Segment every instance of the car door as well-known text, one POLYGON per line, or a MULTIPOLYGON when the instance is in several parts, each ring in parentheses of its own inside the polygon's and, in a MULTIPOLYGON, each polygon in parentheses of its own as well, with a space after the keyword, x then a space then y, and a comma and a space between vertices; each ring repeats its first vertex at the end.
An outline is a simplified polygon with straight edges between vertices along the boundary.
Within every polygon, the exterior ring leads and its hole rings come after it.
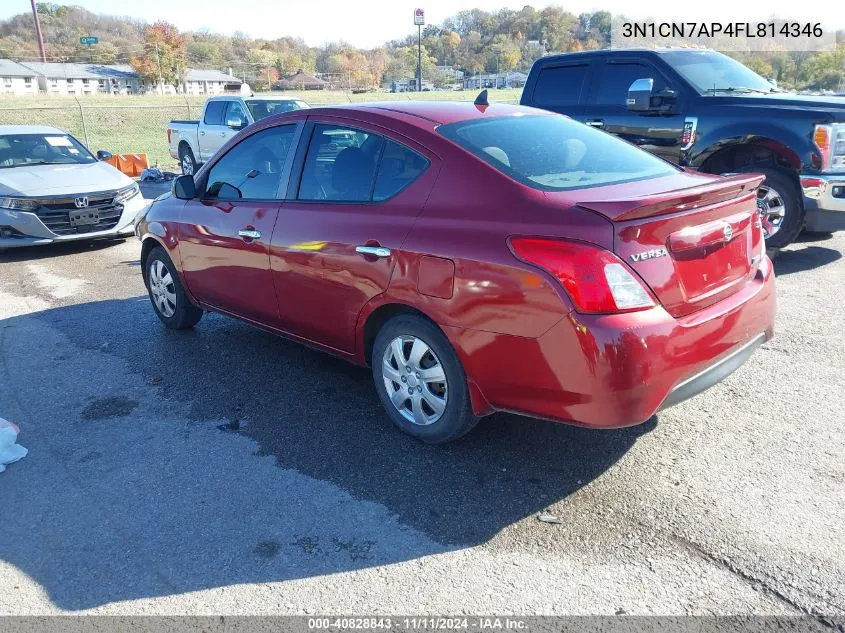
POLYGON ((244 138, 211 165, 197 181, 199 198, 186 202, 180 220, 180 254, 185 281, 191 293, 204 304, 267 325, 278 326, 278 310, 270 268, 269 245, 287 183, 295 147, 302 127, 302 123, 292 123, 263 129, 244 138))
POLYGON ((225 116, 229 100, 214 100, 207 103, 203 119, 198 130, 198 142, 201 162, 206 162, 218 151, 229 137, 230 128, 225 125, 225 116))
POLYGON ((434 182, 439 166, 438 158, 426 149, 402 137, 388 136, 387 131, 344 120, 327 117, 307 125, 294 168, 299 180, 292 180, 271 241, 271 265, 283 328, 295 335, 344 352, 354 352, 354 334, 358 315, 370 299, 386 290, 397 259, 397 253, 422 208, 434 182))
POLYGON ((533 83, 531 98, 527 101, 530 105, 576 118, 580 117, 583 111, 583 104, 589 84, 590 70, 593 63, 588 59, 580 58, 569 62, 557 62, 542 67, 533 83))
POLYGON ((684 97, 678 86, 671 85, 665 75, 653 64, 639 58, 624 58, 604 59, 590 89, 585 110, 584 122, 618 136, 674 164, 679 164, 684 124, 684 97), (669 88, 676 91, 677 99, 670 112, 633 112, 628 110, 627 101, 629 88, 634 80, 648 78, 653 80, 653 95, 669 88))

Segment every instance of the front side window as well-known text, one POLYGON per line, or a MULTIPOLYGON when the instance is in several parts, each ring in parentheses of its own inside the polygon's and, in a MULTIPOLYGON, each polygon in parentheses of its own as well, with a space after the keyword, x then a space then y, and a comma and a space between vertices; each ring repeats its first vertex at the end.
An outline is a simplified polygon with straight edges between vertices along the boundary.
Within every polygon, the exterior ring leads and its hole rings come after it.
POLYGON ((226 116, 226 124, 229 125, 236 122, 240 125, 245 126, 248 122, 247 115, 243 105, 237 101, 230 102, 226 116))
POLYGON ((248 137, 233 147, 211 168, 207 181, 206 198, 232 200, 267 200, 283 198, 282 175, 294 137, 296 128, 295 123, 266 129, 248 137))
POLYGON ((209 101, 206 107, 204 119, 204 123, 208 125, 224 125, 224 115, 227 104, 227 101, 209 101))
POLYGON ((653 79, 653 92, 658 92, 666 88, 667 86, 661 75, 649 66, 637 63, 606 63, 603 69, 594 94, 590 99, 590 103, 598 105, 610 105, 622 107, 627 107, 627 96, 631 84, 638 79, 649 78, 653 79))
POLYGON ((678 171, 666 162, 615 137, 562 116, 550 115, 546 116, 513 116, 471 120, 440 126, 437 130, 444 136, 515 180, 539 190, 559 191, 615 184, 670 175, 678 171))
POLYGON ((259 100, 247 100, 246 104, 253 116, 253 120, 258 121, 271 115, 307 108, 309 107, 305 102, 298 100, 276 100, 263 99, 259 100))
POLYGON ((80 143, 70 135, 54 134, 23 134, 19 135, 0 135, 0 169, 34 165, 77 164, 88 164, 97 162, 95 157, 80 143))

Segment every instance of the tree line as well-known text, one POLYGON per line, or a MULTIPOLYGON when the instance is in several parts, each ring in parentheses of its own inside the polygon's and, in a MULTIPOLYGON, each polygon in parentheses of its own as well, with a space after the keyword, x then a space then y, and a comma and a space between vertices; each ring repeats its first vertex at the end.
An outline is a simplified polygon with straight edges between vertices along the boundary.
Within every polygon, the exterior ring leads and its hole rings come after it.
MULTIPOLYGON (((371 49, 361 49, 344 42, 331 42, 319 47, 308 46, 301 38, 286 36, 275 39, 253 38, 241 32, 225 35, 202 30, 181 32, 173 25, 162 21, 151 25, 134 19, 94 14, 84 8, 50 3, 37 4, 48 60, 132 65, 141 76, 154 84, 160 72, 165 82, 176 83, 187 67, 229 69, 252 85, 262 89, 274 84, 278 79, 301 70, 309 74, 320 73, 330 77, 333 84, 345 88, 367 88, 415 76, 417 62, 417 37, 415 33, 371 49), (98 35, 99 43, 93 46, 80 45, 79 36, 98 35)), ((422 65, 424 77, 438 86, 454 83, 454 74, 437 68, 450 67, 470 75, 485 72, 527 71, 535 59, 549 52, 590 50, 609 46, 612 15, 605 11, 576 14, 555 6, 538 9, 527 5, 519 10, 503 9, 491 12, 478 9, 462 11, 438 24, 426 26, 423 31, 422 65)), ((836 50, 822 53, 776 52, 733 55, 765 77, 776 80, 782 88, 842 90, 845 82, 845 39, 841 32, 836 50)), ((0 22, 0 59, 37 60, 32 14, 24 13, 0 22)))

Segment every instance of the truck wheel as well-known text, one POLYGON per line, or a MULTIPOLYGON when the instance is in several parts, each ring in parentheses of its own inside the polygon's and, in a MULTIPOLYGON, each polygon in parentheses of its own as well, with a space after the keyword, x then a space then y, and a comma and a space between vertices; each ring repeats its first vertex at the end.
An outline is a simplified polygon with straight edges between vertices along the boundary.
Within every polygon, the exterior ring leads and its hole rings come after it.
POLYGON ((776 168, 760 168, 751 166, 741 171, 765 174, 765 179, 758 191, 757 202, 764 228, 767 248, 779 249, 793 242, 799 235, 804 225, 805 214, 798 186, 788 173, 776 168))
POLYGON ((183 175, 194 175, 196 171, 196 160, 190 147, 184 144, 179 146, 179 156, 181 169, 183 175))
POLYGON ((391 420, 404 432, 428 443, 437 444, 455 440, 470 431, 478 421, 472 412, 465 373, 455 352, 445 336, 435 325, 423 318, 413 315, 400 315, 389 320, 378 332, 372 350, 372 373, 378 395, 391 420))

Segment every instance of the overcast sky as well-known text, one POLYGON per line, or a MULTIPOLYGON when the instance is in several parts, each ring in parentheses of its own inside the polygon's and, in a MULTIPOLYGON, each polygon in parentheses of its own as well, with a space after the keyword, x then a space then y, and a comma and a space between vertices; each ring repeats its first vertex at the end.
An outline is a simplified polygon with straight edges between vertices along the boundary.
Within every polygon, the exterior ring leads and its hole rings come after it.
MULTIPOLYGON (((412 21, 413 10, 417 5, 426 10, 426 23, 437 23, 463 9, 476 8, 493 11, 504 7, 518 9, 527 4, 540 8, 554 3, 576 14, 587 11, 604 10, 640 19, 651 17, 660 20, 737 22, 769 20, 772 16, 813 23, 820 22, 824 28, 845 29, 845 2, 838 0, 823 2, 801 3, 794 0, 709 0, 703 1, 637 0, 568 0, 564 3, 532 2, 505 0, 422 0, 409 2, 401 0, 140 0, 125 3, 113 0, 64 0, 64 3, 82 6, 93 12, 127 15, 150 22, 162 19, 175 23, 181 30, 198 30, 204 28, 229 35, 238 30, 251 36, 271 39, 287 35, 302 37, 311 46, 342 39, 358 47, 373 47, 415 31, 412 21)), ((30 0, 1 0, 0 18, 31 10, 30 0)))

